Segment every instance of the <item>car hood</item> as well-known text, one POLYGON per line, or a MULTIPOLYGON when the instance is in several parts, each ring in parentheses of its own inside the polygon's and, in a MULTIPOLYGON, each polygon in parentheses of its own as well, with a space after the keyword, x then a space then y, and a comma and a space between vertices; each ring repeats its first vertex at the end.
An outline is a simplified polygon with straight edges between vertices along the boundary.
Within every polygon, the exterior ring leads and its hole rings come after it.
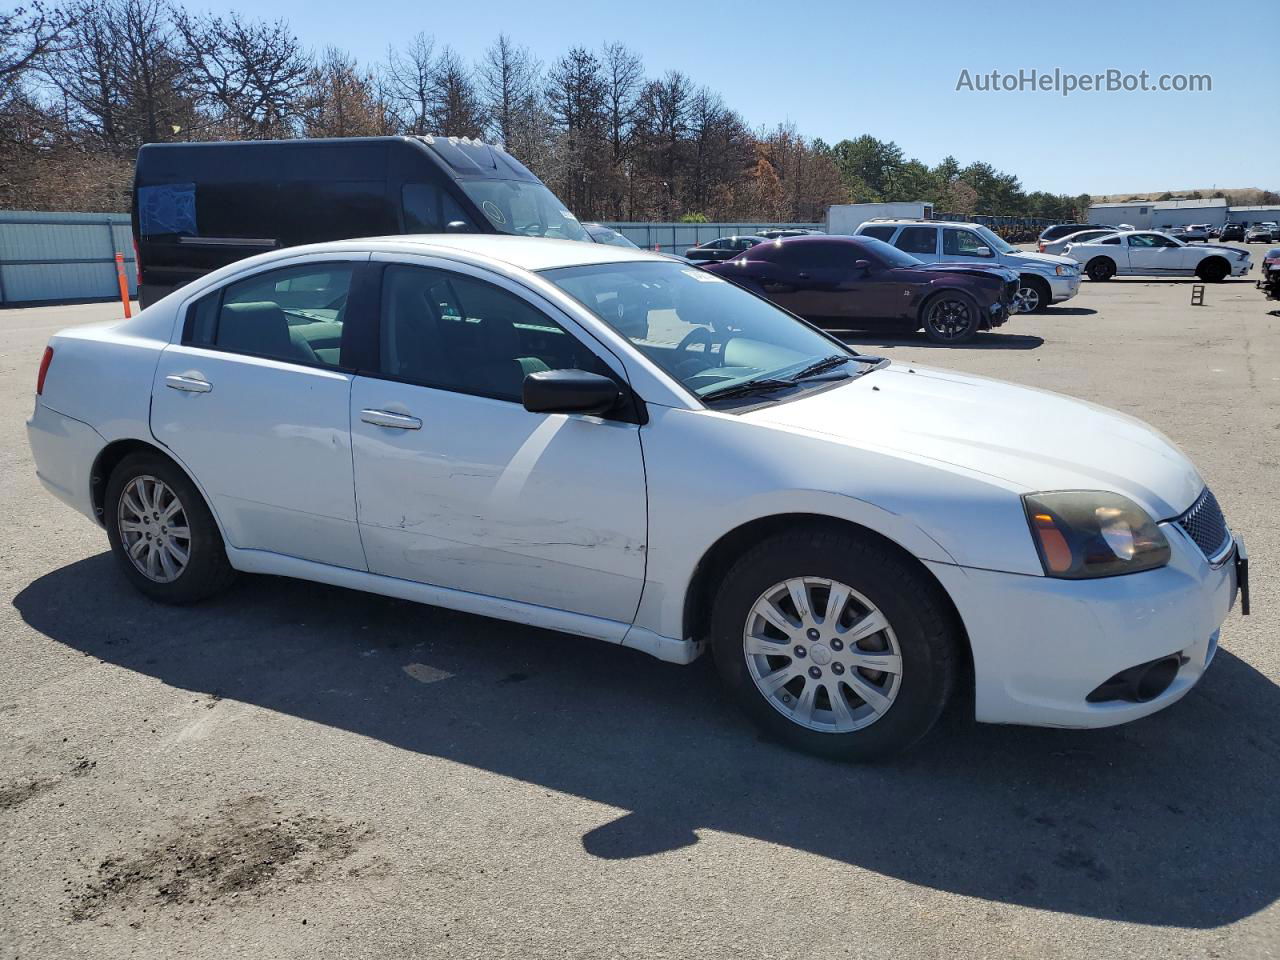
POLYGON ((1244 251, 1239 248, 1228 245, 1206 243, 1198 245, 1197 249, 1210 250, 1218 250, 1227 252, 1233 255, 1238 255, 1243 253, 1247 254, 1249 251, 1244 251))
POLYGON ((1076 261, 1066 256, 1028 251, 1019 251, 1004 255, 1006 260, 1021 264, 1033 264, 1045 267, 1055 267, 1060 265, 1077 266, 1076 261))
POLYGON ((759 408, 742 416, 754 422, 821 435, 852 446, 888 450, 994 477, 1025 492, 1076 489, 1109 490, 1128 496, 1160 521, 1178 516, 1193 503, 1205 485, 1194 465, 1167 437, 1135 418, 1083 401, 1050 392, 956 372, 897 364, 867 374, 839 387, 759 408))
POLYGON ((940 262, 902 268, 927 272, 944 272, 986 276, 995 276, 1007 281, 1017 279, 1017 273, 1009 268, 998 264, 982 264, 963 262, 940 262))

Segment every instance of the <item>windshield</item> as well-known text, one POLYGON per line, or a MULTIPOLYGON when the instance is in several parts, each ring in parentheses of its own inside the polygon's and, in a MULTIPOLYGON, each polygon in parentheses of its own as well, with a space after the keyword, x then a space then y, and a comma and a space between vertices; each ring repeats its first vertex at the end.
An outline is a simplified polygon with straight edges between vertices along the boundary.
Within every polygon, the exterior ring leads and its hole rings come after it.
POLYGON ((495 180, 464 180, 459 181, 460 186, 499 232, 529 236, 557 238, 590 242, 590 237, 577 219, 547 187, 540 183, 529 181, 495 180))
POLYGON ((584 226, 592 238, 598 243, 619 246, 634 249, 638 249, 637 245, 625 236, 611 228, 598 224, 589 224, 584 226))
POLYGON ((627 338, 642 353, 696 395, 703 397, 740 384, 791 377, 829 356, 854 357, 847 349, 767 302, 708 272, 678 263, 630 262, 551 269, 541 274, 627 338))
POLYGON ((922 265, 923 261, 916 257, 882 240, 863 234, 858 237, 865 249, 885 264, 891 267, 912 267, 922 265))
POLYGON ((999 253, 1004 254, 1015 252, 1015 249, 1002 238, 987 227, 979 225, 975 228, 975 232, 990 246, 999 253))

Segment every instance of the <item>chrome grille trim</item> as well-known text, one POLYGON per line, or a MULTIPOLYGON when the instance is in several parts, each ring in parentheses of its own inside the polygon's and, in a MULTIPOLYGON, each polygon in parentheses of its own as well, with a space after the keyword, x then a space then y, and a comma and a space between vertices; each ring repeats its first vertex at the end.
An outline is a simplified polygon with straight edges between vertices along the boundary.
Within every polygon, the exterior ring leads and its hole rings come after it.
POLYGON ((1181 515, 1175 521, 1211 563, 1219 562, 1232 545, 1232 539, 1224 517, 1217 501, 1210 489, 1206 487, 1190 508, 1181 515))

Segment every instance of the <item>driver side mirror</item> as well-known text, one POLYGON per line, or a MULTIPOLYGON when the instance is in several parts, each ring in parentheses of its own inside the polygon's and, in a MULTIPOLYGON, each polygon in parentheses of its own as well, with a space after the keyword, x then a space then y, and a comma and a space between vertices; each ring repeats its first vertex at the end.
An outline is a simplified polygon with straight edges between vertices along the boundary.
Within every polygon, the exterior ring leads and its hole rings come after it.
POLYGON ((864 259, 859 259, 854 262, 854 269, 856 273, 863 274, 867 273, 871 267, 871 261, 864 259))
POLYGON ((975 250, 973 255, 984 258, 991 258, 995 255, 992 249, 984 246, 975 250))
POLYGON ((468 233, 475 232, 471 225, 464 221, 460 220, 452 220, 445 225, 445 233, 468 233))
POLYGON ((615 408, 622 397, 622 392, 616 382, 605 376, 577 369, 564 369, 536 372, 527 375, 523 381, 522 396, 523 407, 530 412, 598 415, 606 413, 615 408))

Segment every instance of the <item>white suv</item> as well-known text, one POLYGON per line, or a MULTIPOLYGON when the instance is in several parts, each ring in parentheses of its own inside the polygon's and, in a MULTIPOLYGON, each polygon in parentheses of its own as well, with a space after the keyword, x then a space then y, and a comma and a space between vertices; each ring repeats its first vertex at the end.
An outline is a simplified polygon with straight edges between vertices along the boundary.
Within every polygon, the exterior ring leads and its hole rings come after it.
POLYGON ((1020 280, 1018 312, 1036 312, 1044 310, 1049 304, 1062 302, 1076 295, 1080 282, 1080 266, 1071 258, 1025 251, 1013 247, 988 228, 980 224, 906 219, 877 219, 862 224, 854 234, 869 236, 889 243, 925 262, 967 262, 996 263, 1018 270, 1020 280))

